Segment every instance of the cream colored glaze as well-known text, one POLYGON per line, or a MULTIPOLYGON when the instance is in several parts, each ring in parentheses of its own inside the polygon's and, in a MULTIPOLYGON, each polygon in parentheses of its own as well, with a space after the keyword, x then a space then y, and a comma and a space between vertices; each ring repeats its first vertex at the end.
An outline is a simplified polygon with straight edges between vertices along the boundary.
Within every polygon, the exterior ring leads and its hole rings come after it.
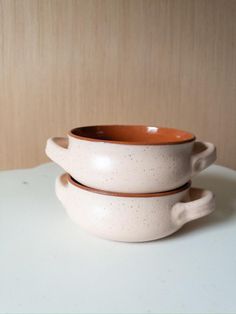
POLYGON ((71 219, 77 224, 88 231, 100 237, 112 240, 131 242, 141 242, 153 240, 165 237, 173 233, 179 229, 187 222, 204 216, 210 214, 214 209, 215 204, 213 193, 206 190, 191 188, 187 188, 168 195, 148 197, 124 197, 97 193, 91 189, 89 191, 72 184, 68 179, 68 175, 64 174, 57 178, 56 183, 56 195, 62 203, 71 219))
POLYGON ((146 193, 166 191, 171 190, 183 185, 190 180, 191 176, 206 168, 216 160, 216 150, 213 144, 205 142, 194 142, 194 140, 182 143, 162 145, 141 145, 113 143, 102 141, 95 141, 87 140, 68 135, 68 138, 51 138, 47 141, 46 154, 55 162, 74 177, 78 181, 85 185, 102 190, 127 193, 146 193), (201 144, 201 151, 194 151, 201 144))

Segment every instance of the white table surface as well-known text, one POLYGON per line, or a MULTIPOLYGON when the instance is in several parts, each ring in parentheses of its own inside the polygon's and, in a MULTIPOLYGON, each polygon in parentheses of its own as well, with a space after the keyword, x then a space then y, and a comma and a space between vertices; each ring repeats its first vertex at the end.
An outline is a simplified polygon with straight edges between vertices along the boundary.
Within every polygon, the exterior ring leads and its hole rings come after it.
POLYGON ((31 169, 0 172, 0 313, 236 313, 236 172, 220 166, 212 166, 194 179, 194 185, 215 191, 217 202, 217 210, 210 216, 188 224, 179 232, 168 238, 154 242, 134 244, 111 242, 91 236, 70 221, 54 193, 54 182, 57 175, 62 172, 56 165, 50 163, 31 169))

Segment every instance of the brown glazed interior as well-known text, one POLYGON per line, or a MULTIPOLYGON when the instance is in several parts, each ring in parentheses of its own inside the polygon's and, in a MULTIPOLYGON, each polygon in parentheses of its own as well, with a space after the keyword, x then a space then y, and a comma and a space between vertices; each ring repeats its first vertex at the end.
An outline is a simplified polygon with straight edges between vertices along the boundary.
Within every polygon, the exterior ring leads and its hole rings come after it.
POLYGON ((103 194, 103 195, 121 197, 131 197, 135 198, 140 197, 144 198, 149 197, 158 197, 165 196, 173 194, 178 193, 187 189, 191 186, 191 181, 188 182, 184 185, 180 187, 173 190, 163 192, 149 193, 125 193, 113 192, 109 192, 102 190, 91 188, 82 184, 78 182, 68 174, 67 173, 67 178, 68 182, 80 189, 82 189, 92 193, 103 194))
POLYGON ((76 128, 70 131, 69 134, 71 136, 77 138, 81 140, 96 141, 107 142, 119 144, 142 145, 155 145, 176 144, 188 142, 195 140, 195 136, 192 134, 181 130, 170 128, 150 126, 134 125, 103 125, 99 126, 89 126, 76 128))

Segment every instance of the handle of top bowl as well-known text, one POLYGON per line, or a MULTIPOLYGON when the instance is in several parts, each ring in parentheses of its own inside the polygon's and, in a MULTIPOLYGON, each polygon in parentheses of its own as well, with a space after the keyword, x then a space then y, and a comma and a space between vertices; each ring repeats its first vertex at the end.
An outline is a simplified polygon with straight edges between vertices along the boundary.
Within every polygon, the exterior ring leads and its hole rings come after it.
POLYGON ((47 140, 46 148, 45 151, 47 156, 53 161, 59 165, 65 170, 68 172, 68 138, 64 137, 52 137, 47 140))
POLYGON ((215 207, 215 199, 214 194, 210 191, 197 188, 191 188, 190 191, 190 199, 192 199, 188 202, 179 202, 174 205, 171 210, 171 212, 173 220, 176 224, 181 226, 188 222, 205 216, 209 214, 214 211, 215 207))
POLYGON ((212 164, 216 159, 216 148, 214 144, 208 142, 200 141, 196 141, 194 144, 194 148, 196 152, 192 154, 191 160, 192 176, 196 175, 197 174, 212 164), (201 150, 199 153, 199 148, 201 148, 201 150))

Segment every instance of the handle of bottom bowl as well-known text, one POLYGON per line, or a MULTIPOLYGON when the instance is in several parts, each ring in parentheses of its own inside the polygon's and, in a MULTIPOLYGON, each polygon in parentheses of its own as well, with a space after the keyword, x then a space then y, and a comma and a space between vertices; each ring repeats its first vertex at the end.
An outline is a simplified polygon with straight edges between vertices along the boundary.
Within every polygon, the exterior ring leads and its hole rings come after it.
POLYGON ((67 175, 66 173, 61 175, 56 178, 55 189, 56 194, 58 198, 61 202, 64 202, 65 199, 67 194, 66 191, 67 190, 69 185, 68 184, 68 173, 67 175))
POLYGON ((210 191, 197 188, 191 188, 190 191, 190 197, 191 201, 187 202, 179 202, 175 204, 172 208, 172 217, 175 223, 179 225, 183 225, 188 222, 205 216, 211 213, 215 208, 215 199, 214 194, 210 191))

